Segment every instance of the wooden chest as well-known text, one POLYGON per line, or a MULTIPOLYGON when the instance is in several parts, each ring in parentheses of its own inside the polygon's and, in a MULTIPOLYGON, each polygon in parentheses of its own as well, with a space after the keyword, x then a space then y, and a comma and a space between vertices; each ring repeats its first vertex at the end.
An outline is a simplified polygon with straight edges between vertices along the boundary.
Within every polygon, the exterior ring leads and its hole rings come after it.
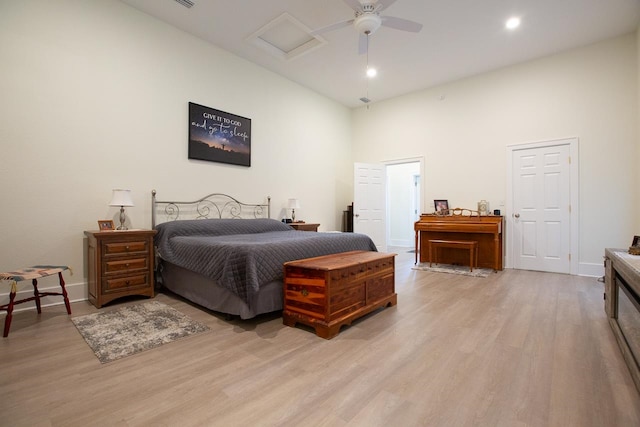
POLYGON ((396 254, 365 251, 353 251, 288 262, 284 264, 284 300, 283 321, 285 325, 292 326, 299 322, 313 327, 318 336, 329 339, 338 334, 341 326, 350 325, 352 321, 378 308, 397 304, 397 296, 395 292, 395 275, 394 258, 396 254))

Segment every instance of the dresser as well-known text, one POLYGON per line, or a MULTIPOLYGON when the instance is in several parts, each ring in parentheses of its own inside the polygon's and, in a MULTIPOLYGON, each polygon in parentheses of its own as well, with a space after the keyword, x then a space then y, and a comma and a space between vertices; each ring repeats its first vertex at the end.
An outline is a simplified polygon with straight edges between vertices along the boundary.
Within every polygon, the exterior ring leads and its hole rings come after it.
POLYGON ((98 308, 118 298, 134 295, 154 297, 153 260, 153 237, 157 231, 153 230, 117 230, 115 231, 84 231, 87 238, 88 270, 88 293, 89 301, 98 308))
POLYGON ((614 249, 606 248, 605 253, 605 288, 604 301, 605 309, 609 322, 636 387, 640 392, 640 256, 630 254, 624 249, 614 249))
POLYGON ((341 326, 350 325, 352 321, 379 308, 398 304, 395 289, 395 273, 394 258, 396 254, 367 251, 352 251, 288 262, 284 264, 284 300, 283 321, 285 325, 292 326, 299 322, 314 328, 317 335, 326 339, 330 339, 339 333, 341 326))

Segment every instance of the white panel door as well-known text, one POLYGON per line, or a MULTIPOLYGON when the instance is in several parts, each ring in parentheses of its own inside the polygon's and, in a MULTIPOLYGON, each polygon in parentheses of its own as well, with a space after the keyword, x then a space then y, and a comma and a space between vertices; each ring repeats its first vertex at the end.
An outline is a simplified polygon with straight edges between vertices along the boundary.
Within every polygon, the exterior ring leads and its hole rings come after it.
POLYGON ((512 155, 513 173, 513 202, 514 268, 521 269, 563 273, 570 273, 571 267, 570 249, 571 245, 570 149, 569 145, 557 145, 552 146, 514 150, 512 155))
POLYGON ((365 234, 369 236, 375 243, 379 251, 383 252, 386 251, 386 174, 385 165, 381 164, 375 164, 355 163, 354 166, 354 232, 365 234))

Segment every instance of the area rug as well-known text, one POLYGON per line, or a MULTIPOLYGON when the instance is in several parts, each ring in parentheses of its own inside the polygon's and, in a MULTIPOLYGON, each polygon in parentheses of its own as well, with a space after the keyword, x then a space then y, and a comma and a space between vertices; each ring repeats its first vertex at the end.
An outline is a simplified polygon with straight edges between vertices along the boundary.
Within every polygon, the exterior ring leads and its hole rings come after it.
POLYGON ((78 330, 102 364, 106 363, 168 343, 187 336, 209 330, 207 326, 193 320, 176 310, 160 302, 153 301, 122 307, 114 310, 101 312, 77 317, 71 319, 78 330))
POLYGON ((445 264, 433 264, 433 267, 429 267, 429 263, 421 263, 411 268, 414 270, 429 271, 443 273, 455 274, 476 277, 488 277, 493 271, 492 269, 480 268, 474 268, 473 271, 470 271, 468 266, 453 265, 445 264))

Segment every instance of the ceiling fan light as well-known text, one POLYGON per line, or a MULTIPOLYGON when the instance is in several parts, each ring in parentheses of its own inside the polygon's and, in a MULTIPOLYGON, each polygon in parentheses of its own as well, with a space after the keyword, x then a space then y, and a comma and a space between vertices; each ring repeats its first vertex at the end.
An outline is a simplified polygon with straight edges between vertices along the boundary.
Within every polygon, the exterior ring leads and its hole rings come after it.
POLYGON ((513 30, 519 27, 521 22, 520 18, 518 17, 512 17, 508 19, 505 24, 505 27, 510 30, 513 30))
POLYGON ((382 21, 379 15, 370 13, 366 13, 357 17, 354 21, 354 26, 360 34, 373 34, 381 25, 382 21))

